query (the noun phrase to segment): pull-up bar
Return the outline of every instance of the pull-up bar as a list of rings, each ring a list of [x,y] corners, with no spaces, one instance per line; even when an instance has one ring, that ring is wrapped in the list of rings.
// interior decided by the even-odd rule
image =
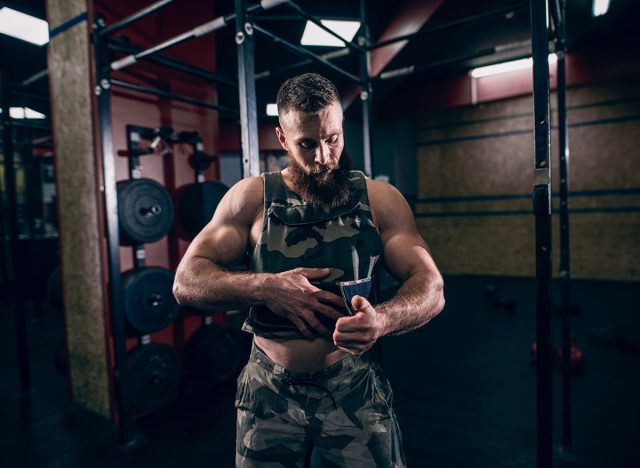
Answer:
[[[113,85],[128,89],[161,97],[194,105],[200,107],[216,110],[220,112],[224,112],[233,115],[239,115],[238,110],[212,103],[189,97],[176,94],[158,89],[119,80],[115,79],[110,79],[109,82]]]
[[[236,14],[234,13],[225,16],[221,16],[165,41],[150,48],[134,54],[129,55],[113,62],[110,65],[111,70],[121,70],[149,56],[170,48],[193,38],[199,37],[221,29],[225,27],[236,18]],[[258,3],[247,8],[247,13],[253,13],[259,11],[266,10],[287,2],[289,0],[262,0]]]
[[[174,0],[160,0],[148,6],[112,25],[100,31],[99,34],[104,37],[113,33],[137,21],[174,2]]]
[[[531,56],[530,48],[531,44],[530,40],[518,42],[490,47],[478,50],[458,56],[434,61],[419,65],[413,65],[383,72],[373,78],[380,80],[385,80],[410,75],[415,73],[419,73],[433,67],[440,66],[490,55],[503,52],[507,52],[525,48],[528,48],[527,53],[514,57],[510,57],[509,60],[514,60],[529,57]]]
[[[155,54],[147,58],[148,60],[166,67],[210,81],[234,87],[238,87],[237,82],[228,77],[223,75],[218,72],[212,72],[206,69],[159,54]],[[128,54],[141,52],[143,49],[128,43],[124,43],[119,41],[109,41],[107,45],[110,50]]]

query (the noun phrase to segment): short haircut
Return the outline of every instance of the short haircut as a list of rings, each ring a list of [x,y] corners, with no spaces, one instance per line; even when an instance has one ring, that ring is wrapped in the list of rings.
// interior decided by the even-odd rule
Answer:
[[[340,103],[340,96],[334,84],[326,78],[316,73],[306,73],[288,79],[280,87],[277,94],[277,106],[279,116],[291,110],[309,113],[316,113],[328,106],[336,102]]]

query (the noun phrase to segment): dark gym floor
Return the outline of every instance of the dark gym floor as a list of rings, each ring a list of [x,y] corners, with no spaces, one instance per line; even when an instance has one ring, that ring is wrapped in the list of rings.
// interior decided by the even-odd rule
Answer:
[[[384,367],[396,393],[394,403],[403,432],[409,467],[535,467],[535,369],[530,362],[530,344],[535,338],[535,283],[532,279],[460,277],[446,278],[447,309],[430,324],[414,333],[384,339]],[[199,467],[233,467],[234,445],[234,384],[229,384],[170,405],[137,421],[144,443],[136,450],[126,451],[118,448],[118,433],[108,421],[75,407],[69,398],[67,382],[56,371],[52,358],[62,336],[62,317],[47,308],[41,316],[29,316],[29,333],[33,388],[28,398],[19,398],[13,316],[4,309],[0,313],[0,467]],[[575,281],[573,288],[574,300],[582,305],[580,315],[573,319],[573,331],[584,354],[584,368],[573,380],[574,447],[577,467],[640,467],[640,353],[637,346],[640,336],[638,284]],[[516,311],[494,308],[485,299],[484,288],[488,282],[494,283],[500,296],[518,299]],[[618,331],[626,340],[626,347],[605,342]],[[559,427],[561,410],[558,404],[555,420]],[[597,331],[599,342],[588,336]],[[554,328],[559,331],[559,321],[554,319]],[[559,383],[554,398],[559,401]]]

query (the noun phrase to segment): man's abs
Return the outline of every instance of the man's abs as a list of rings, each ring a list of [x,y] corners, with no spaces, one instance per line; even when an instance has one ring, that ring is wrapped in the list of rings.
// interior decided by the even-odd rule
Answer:
[[[291,340],[269,339],[258,336],[254,337],[256,345],[264,351],[270,359],[279,365],[291,371],[307,373],[311,373],[332,365],[340,360],[344,358],[349,354],[337,348],[331,341],[319,338],[314,340],[296,339]]]

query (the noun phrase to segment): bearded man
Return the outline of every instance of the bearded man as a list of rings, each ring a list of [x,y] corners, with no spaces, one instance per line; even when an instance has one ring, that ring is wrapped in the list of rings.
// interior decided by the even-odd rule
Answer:
[[[238,380],[236,466],[306,466],[311,460],[323,466],[404,467],[405,463],[400,431],[392,406],[392,392],[388,381],[370,355],[369,350],[381,336],[406,333],[423,325],[440,312],[444,306],[443,281],[417,229],[410,209],[404,198],[392,185],[366,178],[361,172],[351,171],[349,158],[344,152],[343,113],[335,85],[320,75],[309,73],[290,78],[281,86],[277,98],[279,125],[275,132],[290,161],[286,169],[242,180],[231,188],[219,205],[211,221],[192,242],[176,272],[174,293],[179,303],[206,310],[252,307],[242,329],[255,335],[251,355]],[[348,309],[335,287],[336,282],[361,279],[375,271],[378,258],[402,284],[392,300],[373,306],[366,297],[354,295]],[[249,271],[240,273],[227,270],[249,256]]]

